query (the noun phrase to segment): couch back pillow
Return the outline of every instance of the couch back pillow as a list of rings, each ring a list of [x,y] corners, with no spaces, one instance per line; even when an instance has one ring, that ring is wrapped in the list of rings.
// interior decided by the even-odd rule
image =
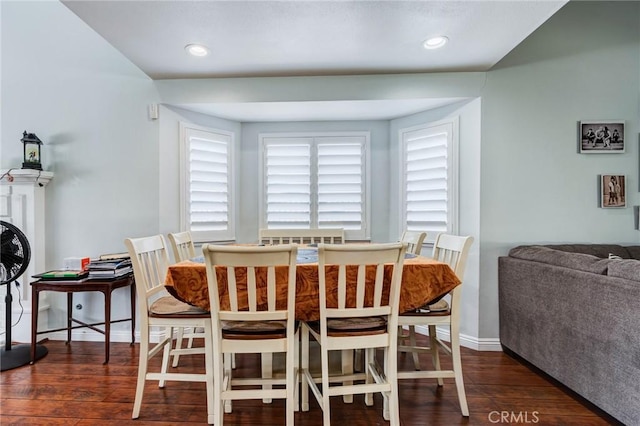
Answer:
[[[608,258],[611,253],[624,259],[632,258],[627,247],[621,245],[611,244],[554,244],[550,245],[546,244],[543,246],[546,247],[567,252],[589,254],[601,258]]]
[[[543,246],[519,246],[510,250],[509,256],[525,260],[529,260],[578,270],[603,275],[607,274],[607,266],[615,260],[603,259],[593,255],[581,253],[574,253],[558,250]]]
[[[630,255],[630,258],[633,259],[640,260],[640,245],[635,245],[637,246],[627,246],[626,248]]]

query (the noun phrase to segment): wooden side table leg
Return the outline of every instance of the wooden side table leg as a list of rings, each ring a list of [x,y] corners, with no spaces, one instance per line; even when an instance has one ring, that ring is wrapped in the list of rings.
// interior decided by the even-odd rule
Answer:
[[[130,296],[131,304],[131,334],[132,336],[131,345],[134,345],[135,341],[135,327],[136,305],[136,297],[135,284],[133,281],[130,286],[131,298]]]
[[[73,308],[73,293],[71,292],[67,292],[67,339],[66,344],[69,344],[71,341],[72,324]]]
[[[111,289],[108,289],[103,292],[105,299],[105,360],[103,364],[107,364],[109,362],[110,348],[110,329],[111,323],[110,319],[111,315],[111,297],[112,293]]]
[[[30,360],[30,364],[33,364],[35,362],[36,354],[36,345],[38,321],[39,303],[39,291],[37,290],[37,286],[32,284],[32,312],[31,335]]]

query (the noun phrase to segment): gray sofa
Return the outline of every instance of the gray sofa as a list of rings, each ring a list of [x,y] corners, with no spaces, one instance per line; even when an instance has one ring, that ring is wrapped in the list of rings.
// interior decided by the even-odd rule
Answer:
[[[625,425],[640,425],[640,246],[629,246],[594,244],[522,246],[511,249],[508,256],[499,257],[499,300],[500,338],[503,348],[514,353],[557,380]],[[610,254],[619,258],[610,259]]]

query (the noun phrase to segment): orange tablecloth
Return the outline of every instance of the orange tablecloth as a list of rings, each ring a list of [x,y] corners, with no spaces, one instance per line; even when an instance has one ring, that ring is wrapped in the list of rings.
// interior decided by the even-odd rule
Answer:
[[[402,284],[400,299],[400,312],[408,312],[421,306],[448,292],[458,285],[460,281],[448,265],[425,257],[418,256],[404,261]],[[169,267],[165,283],[167,290],[175,297],[189,304],[209,310],[209,300],[205,264],[191,261],[183,261]],[[296,273],[297,277],[296,290],[296,319],[310,321],[319,319],[319,304],[318,263],[303,263],[297,265]],[[218,268],[217,273],[219,282],[226,282],[226,269]],[[281,271],[277,271],[277,276],[281,274],[286,282],[286,266]],[[221,294],[221,307],[228,306],[228,300],[223,300],[225,294]],[[277,294],[277,299],[286,301],[286,294]],[[331,296],[335,292],[329,291],[328,304],[332,305]],[[388,285],[383,292],[388,298]],[[261,300],[260,294],[257,300]],[[242,283],[238,282],[239,288]]]

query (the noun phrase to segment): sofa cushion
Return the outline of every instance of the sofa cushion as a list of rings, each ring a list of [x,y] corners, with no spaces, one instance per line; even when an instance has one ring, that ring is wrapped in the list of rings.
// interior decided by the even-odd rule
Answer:
[[[593,255],[581,253],[574,253],[558,250],[543,246],[537,246],[519,246],[510,250],[509,256],[525,260],[529,260],[593,273],[604,275],[607,273],[607,266],[615,260],[601,258]]]
[[[635,281],[640,281],[640,260],[630,259],[624,260],[616,260],[609,263],[607,275],[614,277],[622,278]]]

